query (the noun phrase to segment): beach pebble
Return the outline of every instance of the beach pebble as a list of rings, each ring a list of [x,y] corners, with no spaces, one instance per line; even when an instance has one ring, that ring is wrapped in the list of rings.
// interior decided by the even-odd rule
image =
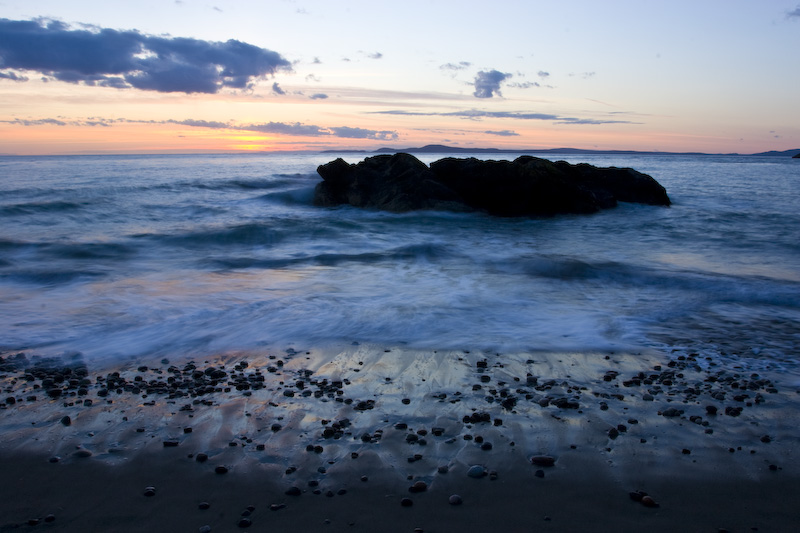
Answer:
[[[209,525],[204,525],[199,528],[199,533],[210,533],[212,530],[211,526]]]
[[[437,472],[441,474],[445,474],[448,473],[449,469],[448,465],[442,465],[437,468]]]
[[[641,499],[640,502],[643,506],[652,508],[656,508],[660,506],[659,505],[652,497],[648,495],[644,495]]]
[[[210,503],[203,501],[205,502],[201,502],[198,504],[198,508],[201,510],[206,510],[210,508]]]
[[[661,412],[661,415],[665,417],[677,417],[683,414],[685,412],[682,410],[678,409],[674,407],[670,407]]]
[[[228,468],[226,466],[220,465],[215,467],[215,472],[218,474],[224,474],[228,472]]]
[[[155,487],[151,486],[149,486],[145,488],[143,493],[145,497],[150,497],[155,496],[156,492],[156,491]]]
[[[554,466],[555,462],[555,458],[551,456],[545,455],[538,455],[531,457],[530,461],[533,465],[537,466],[541,466],[548,467]]]
[[[467,472],[467,476],[473,478],[480,478],[486,476],[486,470],[483,466],[479,465],[474,465],[469,468]]]
[[[208,460],[208,455],[205,453],[201,453],[203,452],[196,454],[195,459],[196,461],[201,463],[204,462]]]
[[[763,443],[769,443],[773,440],[772,439],[769,435],[765,435],[761,437],[760,440]]]
[[[54,514],[49,514],[45,516],[44,521],[47,523],[51,523],[51,522],[55,521],[56,518]]]
[[[71,418],[68,416],[63,416],[60,421],[62,425],[66,426],[70,426],[72,422]]]
[[[409,507],[413,505],[413,501],[409,498],[402,498],[400,502],[400,505],[404,507]]]
[[[247,517],[241,517],[238,523],[238,527],[242,528],[246,528],[251,526],[252,525],[252,521]]]
[[[302,492],[300,488],[296,486],[291,487],[285,491],[285,494],[291,496],[300,496]]]
[[[428,486],[424,481],[417,481],[410,487],[408,488],[409,492],[416,493],[423,492],[427,490]]]
[[[461,496],[456,494],[454,494],[449,497],[449,504],[452,505],[460,505],[464,502]]]
[[[92,456],[92,452],[89,450],[84,448],[80,448],[72,454],[76,457],[83,458],[87,458]]]

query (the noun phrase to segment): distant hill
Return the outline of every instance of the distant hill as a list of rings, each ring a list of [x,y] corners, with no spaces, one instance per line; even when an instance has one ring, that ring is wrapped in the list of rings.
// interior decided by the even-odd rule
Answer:
[[[624,150],[596,150],[569,148],[541,149],[510,149],[488,148],[471,148],[455,147],[437,144],[433,144],[420,147],[394,148],[390,147],[383,147],[371,152],[364,150],[327,150],[323,153],[396,153],[400,152],[413,153],[460,154],[464,153],[483,154],[529,154],[533,153],[544,154],[588,154],[611,155],[737,155],[791,157],[800,157],[800,148],[786,151],[771,151],[752,154],[739,154],[735,153],[725,154],[711,154],[699,152],[671,152]]]

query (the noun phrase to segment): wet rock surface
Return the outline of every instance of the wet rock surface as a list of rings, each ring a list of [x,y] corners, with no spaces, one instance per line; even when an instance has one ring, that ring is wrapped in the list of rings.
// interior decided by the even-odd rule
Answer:
[[[424,209],[459,211],[483,211],[495,216],[547,216],[570,213],[574,214],[591,213],[616,206],[618,201],[668,206],[670,201],[664,188],[650,176],[628,168],[600,168],[585,164],[572,165],[563,161],[554,162],[529,156],[522,156],[512,161],[486,161],[473,158],[463,159],[449,157],[426,165],[410,154],[399,153],[369,157],[354,165],[338,159],[319,167],[318,172],[323,179],[315,189],[314,204],[320,206],[334,206],[342,204],[400,212]]]

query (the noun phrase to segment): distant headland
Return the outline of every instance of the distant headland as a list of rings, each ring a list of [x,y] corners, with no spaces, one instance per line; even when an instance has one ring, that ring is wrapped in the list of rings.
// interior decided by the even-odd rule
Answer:
[[[326,150],[322,153],[397,153],[401,152],[422,154],[426,153],[447,154],[461,154],[465,153],[476,154],[545,154],[549,153],[566,154],[631,155],[728,155],[735,156],[739,155],[789,157],[800,158],[800,148],[781,151],[770,151],[751,154],[741,154],[737,153],[717,154],[698,152],[673,152],[651,151],[621,150],[599,150],[568,148],[542,149],[512,149],[490,148],[471,148],[455,147],[436,144],[419,147],[397,148],[383,147],[373,151],[365,150]]]

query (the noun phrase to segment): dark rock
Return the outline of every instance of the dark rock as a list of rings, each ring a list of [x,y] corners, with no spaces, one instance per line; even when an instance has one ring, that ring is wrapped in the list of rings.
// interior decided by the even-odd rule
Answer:
[[[198,508],[201,510],[206,510],[210,508],[210,503],[203,501],[205,502],[201,502],[198,504]]]
[[[671,417],[669,418],[677,417],[681,416],[684,412],[685,411],[672,407],[666,409],[662,412],[660,414],[665,417]]]
[[[538,455],[531,457],[530,461],[533,465],[538,466],[549,467],[554,466],[555,462],[556,461],[554,457],[546,455]]]
[[[215,472],[218,474],[224,474],[228,472],[228,468],[226,466],[220,465],[216,467],[215,468]]]
[[[400,502],[400,505],[404,507],[409,507],[413,505],[413,501],[409,498],[402,498]]]
[[[149,486],[145,488],[144,493],[143,491],[144,496],[149,497],[155,496],[156,492],[156,491],[155,487],[151,486]]]
[[[241,517],[238,523],[238,527],[242,528],[246,528],[252,526],[252,522],[250,518],[246,517]]]
[[[427,491],[428,487],[427,485],[428,484],[423,481],[417,481],[410,487],[408,488],[409,492],[416,493],[423,492]]]
[[[70,426],[72,422],[71,418],[68,416],[63,416],[60,421],[62,425],[66,426]]]
[[[316,169],[323,180],[315,189],[314,204],[320,206],[334,206],[343,204],[399,212],[423,209],[462,211],[480,210],[499,216],[549,216],[564,213],[591,213],[616,206],[617,201],[669,206],[670,201],[663,187],[651,177],[631,169],[600,168],[585,164],[572,165],[563,161],[555,162],[524,155],[513,161],[486,161],[475,159],[444,158],[427,166],[409,153],[372,156],[356,164],[349,164],[339,158]]]
[[[460,505],[464,502],[461,496],[456,494],[454,494],[449,497],[449,504],[452,505]]]

